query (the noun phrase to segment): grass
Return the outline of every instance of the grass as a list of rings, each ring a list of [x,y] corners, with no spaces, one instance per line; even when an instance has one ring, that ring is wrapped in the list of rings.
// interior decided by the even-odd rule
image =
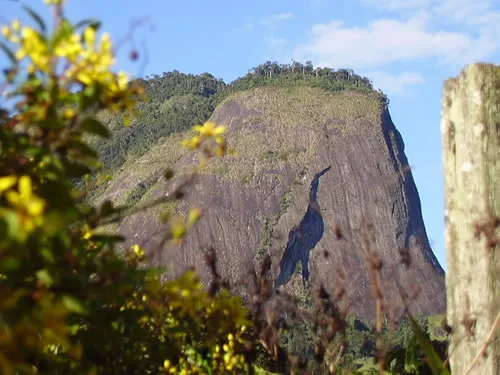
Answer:
[[[134,189],[128,195],[125,203],[128,205],[133,205],[140,201],[147,192],[159,179],[159,175],[151,175],[146,179],[138,183]]]
[[[236,93],[225,99],[216,109],[213,117],[220,117],[235,124],[229,134],[229,141],[239,156],[216,160],[207,167],[207,172],[216,174],[225,180],[239,182],[252,185],[257,183],[253,177],[266,169],[283,168],[289,165],[306,165],[311,162],[314,156],[314,146],[324,139],[325,132],[334,129],[336,134],[346,135],[356,131],[356,127],[370,122],[374,124],[379,122],[380,110],[380,102],[373,96],[362,93],[345,91],[334,93],[315,88],[298,86],[284,89],[270,86]],[[226,113],[224,105],[228,101],[236,101],[250,112],[249,118],[245,115]]]
[[[230,156],[211,161],[203,172],[216,174],[224,181],[236,182],[253,187],[258,186],[258,177],[265,169],[285,168],[289,165],[309,165],[314,155],[313,149],[323,135],[325,129],[334,128],[341,134],[346,134],[360,124],[369,121],[376,122],[379,114],[380,102],[373,96],[362,93],[345,91],[334,93],[315,88],[298,86],[284,89],[277,87],[269,86],[236,93],[228,97],[216,109],[214,113],[224,116],[224,103],[230,100],[235,100],[253,112],[250,116],[235,119],[237,124],[227,138],[239,156]],[[106,197],[118,204],[139,202],[151,186],[143,187],[139,185],[145,181],[151,181],[160,176],[163,170],[174,165],[186,151],[180,145],[180,141],[188,136],[188,132],[181,132],[164,138],[138,158],[129,155],[128,159],[114,175],[110,184],[103,184],[93,193],[99,201]],[[111,120],[108,113],[101,113],[102,120],[107,123]],[[281,176],[272,176],[280,182]],[[302,131],[311,128],[315,131]]]
[[[161,142],[147,151],[143,156],[135,159],[129,157],[123,165],[114,175],[110,184],[106,185],[105,190],[96,197],[97,202],[106,199],[112,199],[115,204],[137,203],[147,196],[147,192],[156,188],[156,181],[166,181],[162,178],[163,172],[168,168],[172,168],[175,164],[186,152],[179,143],[188,136],[186,132],[167,137]],[[141,183],[145,184],[146,188],[139,187]]]

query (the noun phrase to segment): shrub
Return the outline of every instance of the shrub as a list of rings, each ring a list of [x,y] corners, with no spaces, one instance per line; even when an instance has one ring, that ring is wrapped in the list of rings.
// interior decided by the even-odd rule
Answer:
[[[127,206],[116,207],[108,200],[97,207],[87,202],[85,192],[77,189],[74,182],[84,180],[101,166],[97,153],[86,140],[88,135],[109,137],[109,129],[90,114],[100,110],[132,116],[136,102],[145,90],[137,83],[130,83],[126,73],[112,71],[114,59],[110,35],[99,33],[100,23],[88,20],[73,24],[65,17],[63,0],[46,0],[54,13],[54,30],[49,32],[43,19],[29,8],[24,8],[38,27],[33,28],[14,21],[1,29],[5,40],[0,45],[12,64],[4,70],[6,82],[2,89],[12,108],[0,110],[0,373],[5,374],[57,374],[190,373],[229,372],[248,368],[246,346],[250,329],[250,319],[240,300],[223,290],[205,291],[196,275],[190,271],[175,280],[162,283],[159,276],[161,270],[141,266],[146,254],[138,244],[119,252],[119,244],[124,238],[103,232],[104,225],[120,221],[127,213]],[[195,128],[198,134],[185,143],[192,150],[202,149],[206,156],[223,155],[226,147],[222,128],[209,123]],[[179,243],[201,214],[194,208],[184,220],[166,220],[166,239]]]

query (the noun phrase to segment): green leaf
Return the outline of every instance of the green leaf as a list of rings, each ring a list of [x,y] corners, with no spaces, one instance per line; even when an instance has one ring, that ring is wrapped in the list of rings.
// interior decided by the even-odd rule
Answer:
[[[84,27],[88,26],[92,28],[97,31],[101,26],[101,22],[96,20],[88,19],[78,22],[74,27],[74,29],[84,28]]]
[[[95,158],[99,157],[98,156],[97,152],[85,143],[79,140],[73,139],[75,140],[70,140],[66,143],[69,148],[76,151],[82,155],[88,157]]]
[[[103,217],[103,218],[113,214],[117,211],[113,205],[113,202],[109,200],[107,200],[101,205],[100,216]]]
[[[38,25],[39,27],[41,32],[45,33],[47,28],[42,18],[33,10],[32,9],[25,5],[22,5],[23,9],[29,14]]]
[[[2,261],[2,268],[3,270],[12,271],[17,269],[20,267],[21,263],[19,259],[11,256],[4,259]]]
[[[41,281],[47,286],[51,286],[53,283],[54,282],[52,277],[47,269],[43,269],[38,271],[37,270],[36,275],[37,279]]]
[[[49,263],[55,263],[55,258],[53,252],[48,248],[43,248],[40,252],[43,258]]]
[[[92,134],[98,135],[105,138],[109,138],[110,137],[110,133],[106,126],[99,121],[93,118],[87,117],[82,121],[81,126],[82,130],[86,131]]]
[[[60,41],[66,39],[73,33],[74,29],[72,25],[65,19],[61,21],[61,22],[51,39],[49,44],[49,48],[52,49],[56,47]]]
[[[97,242],[97,241],[106,243],[110,243],[121,242],[125,241],[125,238],[123,236],[117,235],[92,235],[91,240]]]
[[[8,233],[10,237],[15,238],[19,237],[21,233],[20,230],[21,232],[20,224],[18,216],[16,212],[12,210],[8,210],[7,212],[2,212],[3,219],[4,219],[8,229]]]
[[[408,314],[408,318],[414,332],[420,348],[424,354],[426,362],[427,362],[433,374],[434,375],[451,375],[449,370],[445,367],[444,362],[437,354],[431,341],[427,334],[422,330],[418,324],[410,314]]]
[[[85,314],[85,310],[81,303],[75,298],[74,297],[69,295],[66,295],[62,297],[62,301],[66,308],[67,308],[71,311],[78,314]]]
[[[86,174],[91,172],[90,168],[80,163],[76,163],[72,162],[64,161],[65,172],[68,177],[75,178],[80,177]]]
[[[40,127],[50,129],[61,129],[65,127],[65,123],[56,118],[52,117],[54,116],[49,116],[49,117],[39,122]]]
[[[17,60],[14,53],[5,43],[1,42],[0,43],[0,49],[2,49],[14,65],[17,65]]]

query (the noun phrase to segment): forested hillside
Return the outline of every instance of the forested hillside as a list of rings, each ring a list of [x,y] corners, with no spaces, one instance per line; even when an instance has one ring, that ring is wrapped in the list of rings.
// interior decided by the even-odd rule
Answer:
[[[304,86],[318,87],[330,91],[350,90],[371,93],[387,105],[389,100],[382,92],[374,90],[369,79],[358,75],[349,69],[316,68],[309,62],[303,64],[296,62],[289,64],[279,64],[275,62],[267,62],[249,70],[248,74],[228,84],[208,73],[197,75],[182,73],[178,71],[166,72],[147,77],[138,81],[145,87],[148,100],[141,103],[138,107],[138,113],[129,126],[124,126],[124,120],[121,116],[111,115],[106,111],[98,113],[98,118],[109,127],[114,136],[109,139],[96,141],[95,146],[102,157],[104,170],[111,173],[122,165],[128,157],[136,158],[142,155],[162,138],[176,132],[188,130],[194,123],[202,123],[208,119],[217,105],[229,95],[235,92],[263,86],[279,85],[281,87]]]

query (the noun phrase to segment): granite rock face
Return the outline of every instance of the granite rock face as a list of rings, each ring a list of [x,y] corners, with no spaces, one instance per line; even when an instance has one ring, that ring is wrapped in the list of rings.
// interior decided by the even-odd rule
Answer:
[[[306,211],[299,225],[293,227],[290,231],[288,237],[289,238],[280,262],[280,272],[275,281],[275,287],[279,287],[288,283],[295,271],[299,261],[301,263],[302,273],[302,279],[304,283],[309,281],[309,261],[310,253],[322,239],[325,228],[320,206],[317,197],[320,178],[332,168],[328,167],[315,175],[310,187],[309,198],[309,203]]]
[[[354,313],[363,318],[373,318],[375,306],[364,255],[375,252],[383,265],[384,293],[397,309],[401,307],[399,283],[406,293],[416,295],[410,306],[413,313],[433,314],[445,312],[445,275],[430,247],[423,222],[419,197],[404,151],[404,144],[387,111],[374,97],[367,94],[349,92],[329,93],[313,88],[276,88],[266,87],[238,93],[225,100],[215,111],[211,120],[228,127],[228,138],[238,155],[212,161],[186,192],[185,200],[173,208],[179,212],[186,212],[186,208],[197,203],[205,213],[181,247],[160,246],[162,225],[155,212],[137,214],[125,220],[119,230],[148,249],[153,264],[168,266],[173,277],[193,265],[207,282],[210,275],[204,261],[204,249],[215,248],[219,272],[236,285],[248,276],[248,271],[269,254],[272,261],[272,277],[275,281],[281,273],[293,274],[281,277],[276,285],[298,294],[304,286],[302,280],[315,284],[321,283],[332,292],[342,286],[346,291],[344,298]],[[138,182],[130,176],[144,165],[160,161],[163,154],[174,148],[174,140],[166,139],[160,148],[136,161],[112,181],[103,197],[124,197]],[[302,224],[302,237],[306,226],[315,239],[296,241],[297,254],[289,258],[285,255]],[[148,190],[147,199],[164,195],[178,180],[168,183],[160,180]],[[178,156],[173,168],[182,171],[194,162],[192,156]],[[412,261],[408,269],[401,264],[401,249],[406,249]],[[311,200],[312,190],[316,174],[328,168],[322,176]],[[305,219],[309,210],[320,212],[320,218]],[[301,272],[300,267],[309,267]]]

